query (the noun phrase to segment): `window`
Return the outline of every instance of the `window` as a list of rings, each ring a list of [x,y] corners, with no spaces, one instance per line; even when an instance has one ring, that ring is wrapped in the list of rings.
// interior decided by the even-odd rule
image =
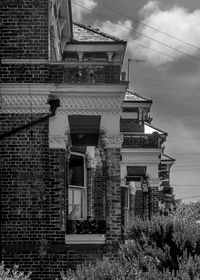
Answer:
[[[84,155],[76,153],[73,153],[70,158],[69,167],[69,184],[68,201],[68,205],[69,219],[74,220],[84,219],[86,216],[85,210],[86,208],[86,202],[85,175],[85,162]]]

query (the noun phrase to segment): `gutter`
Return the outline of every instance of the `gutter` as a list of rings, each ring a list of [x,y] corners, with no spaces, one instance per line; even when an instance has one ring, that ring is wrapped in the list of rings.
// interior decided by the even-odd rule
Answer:
[[[55,116],[56,111],[59,106],[60,108],[60,100],[56,96],[50,95],[49,96],[47,102],[50,106],[50,113],[38,119],[26,124],[13,129],[0,135],[0,140],[2,140],[6,137],[10,136],[16,133],[17,132],[22,130],[33,126],[44,121],[49,119],[51,117]]]

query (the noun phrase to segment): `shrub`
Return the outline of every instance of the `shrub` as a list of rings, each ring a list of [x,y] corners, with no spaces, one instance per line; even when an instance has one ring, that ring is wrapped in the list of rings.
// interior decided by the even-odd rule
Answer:
[[[13,269],[5,268],[4,262],[2,262],[0,266],[0,280],[30,280],[30,278],[31,272],[27,273],[28,274],[24,274],[24,272],[20,272],[19,270],[19,266],[15,265],[14,265]]]
[[[69,270],[66,275],[62,274],[62,280],[156,280],[195,280],[200,279],[200,225],[195,222],[191,219],[184,219],[178,215],[170,216],[156,216],[149,220],[135,219],[129,229],[127,230],[124,243],[120,245],[120,248],[117,255],[111,258],[105,258],[97,262],[96,265],[83,265],[78,267],[76,271]]]

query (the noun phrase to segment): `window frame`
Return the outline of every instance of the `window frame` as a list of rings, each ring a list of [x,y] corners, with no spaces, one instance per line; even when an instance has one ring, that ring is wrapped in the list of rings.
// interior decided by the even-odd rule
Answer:
[[[86,220],[87,218],[87,182],[86,161],[85,154],[83,154],[76,152],[71,152],[71,156],[74,155],[78,156],[83,158],[83,186],[71,185],[69,180],[68,189],[68,212],[69,212],[69,195],[69,191],[71,188],[74,192],[75,189],[84,191],[83,192],[83,204],[82,208],[83,214],[83,218],[79,218],[76,220]],[[68,219],[70,219],[69,217],[70,213],[69,213],[68,214]],[[68,173],[69,171],[69,166],[68,168]],[[69,165],[70,167],[70,164]]]

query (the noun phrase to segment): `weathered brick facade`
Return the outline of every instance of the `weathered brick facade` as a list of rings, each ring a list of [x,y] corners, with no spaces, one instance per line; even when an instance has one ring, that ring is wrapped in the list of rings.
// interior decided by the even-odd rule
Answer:
[[[157,134],[145,135],[144,119],[148,119],[148,106],[142,108],[126,109],[124,113],[131,112],[138,113],[138,119],[122,118],[122,109],[128,81],[120,81],[120,73],[122,66],[126,42],[81,25],[74,26],[75,36],[70,32],[72,28],[70,5],[70,0],[53,1],[41,0],[6,0],[1,3],[0,19],[2,27],[0,55],[1,59],[0,77],[2,86],[0,109],[0,142],[1,164],[0,168],[1,198],[1,257],[7,265],[19,264],[24,270],[32,270],[32,280],[55,279],[61,270],[66,270],[86,261],[92,261],[117,248],[122,237],[127,211],[133,210],[134,214],[147,218],[158,211],[158,182],[149,182],[148,189],[136,190],[134,207],[125,205],[126,196],[123,184],[127,176],[127,166],[142,166],[146,163],[149,174],[155,179],[161,151],[161,143],[165,137]],[[70,158],[73,154],[77,157],[81,155],[83,166],[78,165],[70,169]],[[83,119],[71,126],[69,122],[70,116],[79,116]],[[61,106],[53,108],[47,100],[57,98]],[[73,212],[79,204],[81,217],[77,217]],[[152,154],[148,154],[148,148],[154,149]],[[98,124],[92,124],[95,118],[99,120]],[[81,122],[87,116],[90,121]],[[130,160],[129,148],[133,154]],[[142,98],[137,95],[137,102]],[[141,152],[144,147],[146,154]],[[127,180],[127,185],[132,180]],[[147,100],[148,105],[152,101]]]
[[[21,0],[17,1],[13,0],[2,0],[1,3],[0,20],[2,28],[1,36],[0,55],[1,58],[14,59],[33,59],[48,59],[48,25],[49,1],[43,0],[26,0],[28,1]]]

